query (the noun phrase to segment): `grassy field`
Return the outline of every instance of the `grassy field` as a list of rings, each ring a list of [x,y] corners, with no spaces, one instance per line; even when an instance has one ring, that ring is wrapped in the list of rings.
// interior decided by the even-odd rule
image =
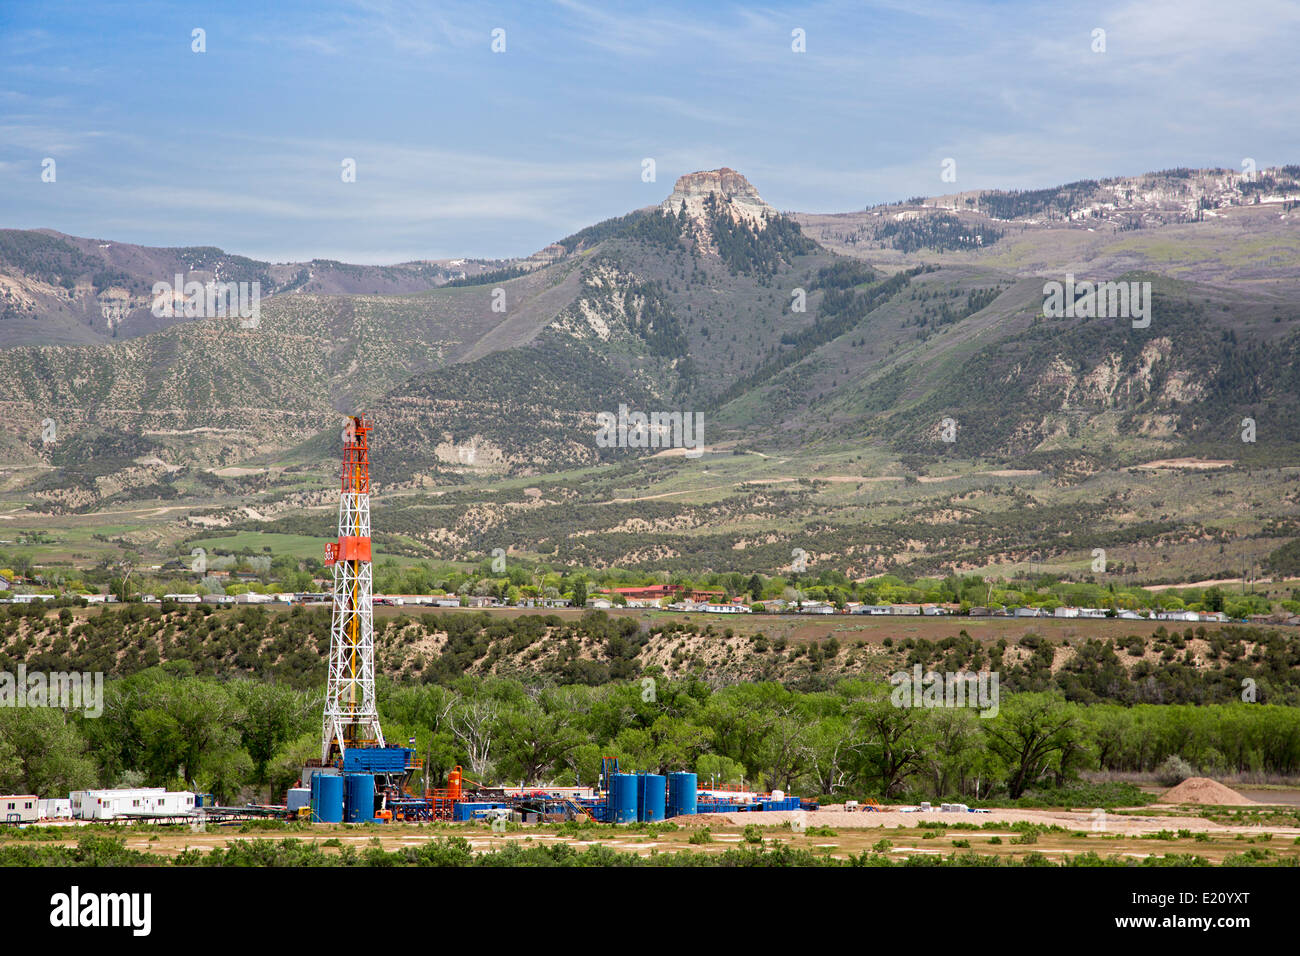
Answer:
[[[300,535],[245,531],[233,535],[194,539],[189,542],[190,546],[209,550],[240,551],[247,548],[257,552],[268,551],[275,554],[287,554],[300,559],[309,558],[324,559],[324,544],[331,539]]]
[[[731,446],[692,460],[660,455],[542,476],[468,479],[448,487],[377,487],[371,504],[377,559],[479,562],[497,546],[522,559],[564,566],[620,567],[642,571],[724,571],[781,573],[796,547],[806,551],[811,575],[829,567],[859,578],[889,570],[908,578],[953,569],[998,577],[1051,574],[1130,585],[1236,578],[1263,567],[1271,554],[1300,528],[1300,502],[1293,493],[1300,467],[1230,460],[1226,468],[1191,461],[1175,467],[1149,455],[1125,459],[1123,466],[1068,475],[974,459],[912,460],[851,440],[838,447],[773,456]],[[35,514],[11,497],[0,501],[0,552],[42,567],[83,568],[133,554],[140,569],[188,556],[192,547],[322,558],[338,506],[331,496],[336,479],[321,474],[314,493],[286,494],[277,484],[239,497],[224,495],[65,514]],[[1104,547],[1110,572],[1092,573],[1093,548]],[[1098,420],[1098,445],[1118,443]]]

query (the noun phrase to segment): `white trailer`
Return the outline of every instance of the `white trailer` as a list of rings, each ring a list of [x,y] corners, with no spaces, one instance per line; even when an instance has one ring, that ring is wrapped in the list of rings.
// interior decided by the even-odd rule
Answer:
[[[105,820],[154,813],[159,799],[167,792],[162,788],[139,788],[131,789],[77,791],[70,794],[74,818],[86,820]]]
[[[38,799],[35,795],[0,795],[0,823],[12,824],[36,822],[39,818]]]
[[[153,812],[157,814],[187,814],[193,811],[195,807],[195,796],[193,792],[166,792],[157,800]]]
[[[63,819],[70,819],[72,815],[70,799],[57,798],[43,799],[38,800],[39,817],[44,820]]]

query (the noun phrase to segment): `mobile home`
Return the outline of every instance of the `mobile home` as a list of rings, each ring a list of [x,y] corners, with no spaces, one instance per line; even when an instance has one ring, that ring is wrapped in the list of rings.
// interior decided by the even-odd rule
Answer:
[[[69,819],[72,815],[70,798],[55,798],[45,799],[38,799],[38,810],[40,818],[44,820]]]
[[[101,820],[186,814],[194,810],[194,794],[187,792],[168,792],[161,788],[140,788],[134,789],[76,791],[70,795],[73,818],[87,820]]]
[[[38,798],[34,795],[0,795],[0,822],[12,824],[17,823],[30,823],[35,822],[39,819]]]

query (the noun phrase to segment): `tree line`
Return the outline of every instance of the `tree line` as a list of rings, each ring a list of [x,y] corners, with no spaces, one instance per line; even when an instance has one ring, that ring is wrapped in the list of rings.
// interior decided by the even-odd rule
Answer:
[[[1052,692],[1002,692],[994,708],[899,706],[896,686],[850,677],[825,690],[803,693],[770,681],[714,688],[705,681],[646,677],[594,686],[541,684],[503,678],[462,677],[447,684],[379,683],[380,713],[388,741],[404,743],[413,737],[424,765],[416,787],[439,785],[454,765],[484,784],[595,784],[602,755],[618,755],[624,770],[660,772],[693,770],[704,785],[773,789],[836,800],[872,797],[888,801],[957,800],[968,802],[1141,802],[1133,787],[1079,789],[1085,771],[1151,773],[1173,756],[1205,774],[1246,773],[1285,775],[1300,773],[1300,709],[1267,704],[1155,705],[1081,704]],[[106,684],[103,716],[96,719],[55,709],[0,708],[0,791],[56,796],[91,786],[160,786],[214,793],[224,802],[280,800],[318,749],[322,693],[256,680],[197,677],[186,662],[174,662]]]

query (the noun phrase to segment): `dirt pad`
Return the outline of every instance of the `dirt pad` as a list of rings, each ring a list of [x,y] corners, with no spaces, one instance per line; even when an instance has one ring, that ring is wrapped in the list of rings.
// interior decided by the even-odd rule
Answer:
[[[1171,804],[1191,804],[1217,806],[1256,806],[1256,802],[1213,780],[1202,777],[1191,777],[1164,793],[1160,802]]]
[[[872,828],[915,828],[922,824],[964,824],[982,827],[1028,822],[1047,826],[1056,825],[1072,830],[1093,831],[1098,821],[1096,811],[995,808],[988,813],[958,813],[938,811],[906,812],[889,809],[879,812],[850,812],[839,809],[823,808],[815,811],[786,811],[740,812],[719,815],[731,826],[757,825],[779,827],[788,821],[809,827],[826,826],[849,829]],[[1149,815],[1109,813],[1103,818],[1106,831],[1115,834],[1146,834],[1163,830],[1224,831],[1229,828],[1223,824],[1186,815],[1160,815],[1159,810],[1151,810]],[[709,820],[707,814],[696,819]]]

